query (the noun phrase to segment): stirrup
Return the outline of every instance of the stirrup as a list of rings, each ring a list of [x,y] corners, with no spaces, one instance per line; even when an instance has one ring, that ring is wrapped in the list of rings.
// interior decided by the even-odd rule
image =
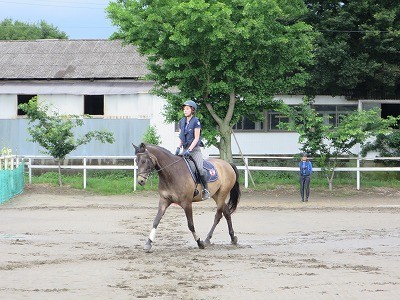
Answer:
[[[210,193],[207,189],[203,189],[202,192],[203,193],[202,200],[206,200],[210,198],[211,196],[210,197]]]

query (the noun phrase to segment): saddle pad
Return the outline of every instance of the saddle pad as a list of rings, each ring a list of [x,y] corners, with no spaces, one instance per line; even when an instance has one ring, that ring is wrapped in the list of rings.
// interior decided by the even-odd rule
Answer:
[[[203,160],[203,169],[207,170],[206,171],[206,174],[207,182],[213,182],[217,180],[218,178],[218,174],[217,170],[214,165],[210,162],[205,160]],[[185,158],[184,159],[193,179],[196,183],[199,183],[200,182],[196,177],[193,170],[195,170],[194,162]]]

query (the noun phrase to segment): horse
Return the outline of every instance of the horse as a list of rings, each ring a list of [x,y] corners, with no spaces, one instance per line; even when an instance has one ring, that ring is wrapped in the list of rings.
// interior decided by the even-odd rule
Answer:
[[[236,245],[238,240],[234,233],[231,216],[236,210],[241,194],[238,180],[239,174],[236,166],[221,159],[213,158],[208,159],[215,167],[219,176],[216,181],[209,183],[209,191],[217,206],[213,224],[204,242],[198,236],[195,230],[193,219],[192,203],[202,201],[201,194],[195,195],[197,185],[192,177],[184,158],[173,154],[165,148],[150,144],[141,143],[139,146],[132,144],[135,149],[136,161],[138,170],[137,179],[138,184],[144,186],[154,169],[158,174],[159,178],[158,190],[160,198],[159,197],[158,211],[154,220],[152,229],[144,248],[149,253],[155,240],[156,230],[167,208],[173,203],[179,205],[185,212],[188,227],[200,249],[205,249],[205,244],[209,244],[216,227],[223,215],[226,219],[231,240],[231,244]],[[226,204],[228,193],[231,196]]]

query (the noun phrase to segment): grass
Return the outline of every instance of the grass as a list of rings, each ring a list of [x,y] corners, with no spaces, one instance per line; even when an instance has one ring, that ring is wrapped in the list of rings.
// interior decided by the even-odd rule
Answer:
[[[133,192],[133,172],[125,171],[88,171],[87,176],[87,190],[97,194],[106,195],[118,195],[129,194]],[[249,187],[254,190],[271,190],[278,186],[298,186],[298,175],[294,172],[276,172],[252,171],[251,174],[256,185],[254,188],[249,178]],[[361,185],[367,188],[376,187],[399,188],[400,184],[400,180],[399,175],[394,172],[367,172],[362,174]],[[335,177],[333,183],[334,189],[337,187],[356,187],[356,173],[338,172]],[[82,173],[74,173],[64,172],[62,175],[63,184],[76,189],[83,189],[83,177]],[[36,175],[32,176],[32,184],[38,184],[43,183],[58,186],[58,174],[54,172],[47,172],[40,175]],[[319,172],[314,172],[312,179],[312,187],[321,190],[328,190],[327,181]],[[137,191],[157,190],[158,186],[158,177],[154,173],[150,178],[148,182],[144,187],[137,185]],[[240,185],[244,187],[244,172],[240,171]],[[28,177],[25,181],[28,182]]]
[[[128,194],[133,192],[133,173],[121,171],[96,171],[92,172],[88,171],[87,174],[86,190],[103,195],[119,195]],[[63,185],[78,189],[83,189],[83,174],[81,173],[74,174],[62,173],[62,179]],[[50,184],[58,187],[58,174],[55,172],[47,172],[40,175],[32,176],[32,184]],[[158,185],[158,179],[153,174],[150,178],[148,183],[144,187],[137,185],[137,191],[152,190],[156,190]],[[24,178],[27,183],[29,178]]]

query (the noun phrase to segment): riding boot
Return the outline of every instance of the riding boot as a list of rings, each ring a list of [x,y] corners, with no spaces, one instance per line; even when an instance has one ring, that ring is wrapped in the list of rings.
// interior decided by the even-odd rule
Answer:
[[[202,195],[203,193],[202,200],[210,199],[208,198],[212,197],[210,195],[210,193],[208,189],[208,185],[207,181],[206,174],[200,176],[201,182],[203,186]]]

